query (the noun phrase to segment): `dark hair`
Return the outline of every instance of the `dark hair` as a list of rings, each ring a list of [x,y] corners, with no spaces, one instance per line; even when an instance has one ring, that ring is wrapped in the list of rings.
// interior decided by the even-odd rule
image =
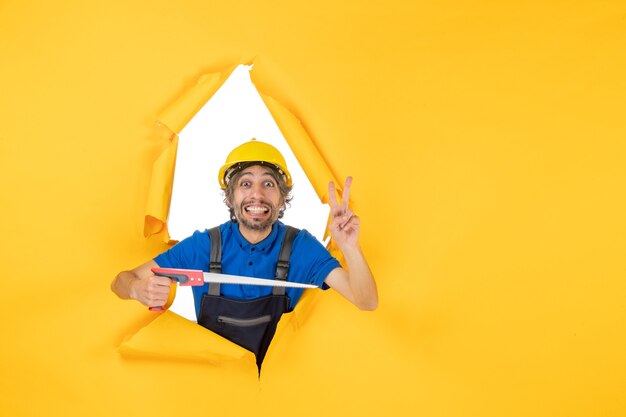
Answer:
[[[293,185],[287,185],[284,174],[280,170],[278,167],[261,161],[257,162],[250,162],[238,164],[237,171],[229,175],[229,179],[224,190],[224,203],[228,206],[231,221],[237,222],[234,209],[232,207],[232,201],[235,187],[243,171],[250,166],[258,165],[270,168],[271,175],[276,181],[285,206],[290,208],[290,203],[293,198],[291,194]],[[280,209],[278,219],[282,218],[284,214],[284,209]]]

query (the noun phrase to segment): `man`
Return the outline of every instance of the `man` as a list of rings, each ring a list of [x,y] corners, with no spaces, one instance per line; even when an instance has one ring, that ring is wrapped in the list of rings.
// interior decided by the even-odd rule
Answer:
[[[159,256],[129,271],[124,271],[117,275],[110,288],[122,299],[134,299],[149,307],[164,305],[168,299],[171,282],[169,278],[153,275],[152,267],[210,270],[227,274],[266,278],[284,279],[334,289],[360,309],[375,310],[378,302],[376,284],[358,243],[360,220],[348,207],[351,178],[346,179],[341,203],[336,199],[334,183],[329,183],[329,197],[332,219],[329,228],[331,236],[343,254],[348,268],[344,269],[310,233],[288,227],[279,221],[290,199],[292,180],[283,157],[277,149],[270,145],[254,139],[234,149],[228,156],[218,175],[218,180],[224,192],[225,202],[231,214],[231,220],[214,229],[196,232]],[[302,289],[225,284],[193,287],[195,306],[199,324],[254,352],[259,368],[282,313],[293,310],[302,293]],[[280,277],[279,259],[287,252],[287,276]],[[211,250],[221,252],[221,257]]]

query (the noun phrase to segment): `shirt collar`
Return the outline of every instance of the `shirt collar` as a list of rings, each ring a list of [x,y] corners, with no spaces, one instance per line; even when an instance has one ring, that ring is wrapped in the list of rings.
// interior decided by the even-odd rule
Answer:
[[[281,221],[277,221],[272,225],[272,229],[269,235],[263,240],[257,244],[253,244],[249,242],[244,238],[239,229],[239,224],[237,223],[230,222],[230,226],[232,234],[235,238],[237,243],[242,249],[247,251],[253,249],[264,251],[269,251],[278,237],[278,232],[282,225]]]

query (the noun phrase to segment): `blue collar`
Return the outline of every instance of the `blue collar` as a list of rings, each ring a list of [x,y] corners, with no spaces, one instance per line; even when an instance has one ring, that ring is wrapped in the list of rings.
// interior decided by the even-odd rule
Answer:
[[[276,241],[279,233],[279,229],[281,229],[282,224],[279,220],[272,225],[272,229],[269,235],[263,240],[257,244],[253,244],[247,241],[243,236],[240,231],[238,223],[228,222],[233,236],[234,236],[237,243],[243,250],[248,251],[252,250],[269,251],[272,247]]]

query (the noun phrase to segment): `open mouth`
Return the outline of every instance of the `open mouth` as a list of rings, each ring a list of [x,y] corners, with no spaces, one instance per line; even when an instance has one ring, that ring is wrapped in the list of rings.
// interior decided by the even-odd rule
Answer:
[[[245,227],[252,230],[264,231],[271,226],[273,222],[278,215],[274,205],[268,202],[260,200],[256,200],[254,201],[244,201],[239,207],[241,208],[237,212],[237,220]]]
[[[270,208],[264,205],[255,204],[251,204],[251,205],[244,206],[243,211],[251,215],[264,215],[270,212]]]

